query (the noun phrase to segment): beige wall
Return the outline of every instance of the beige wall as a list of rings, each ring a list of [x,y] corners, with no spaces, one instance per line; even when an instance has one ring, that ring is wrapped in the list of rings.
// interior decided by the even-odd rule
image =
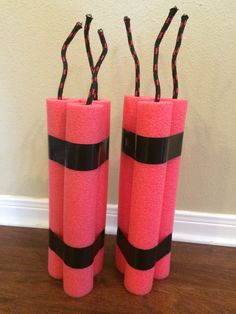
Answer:
[[[123,94],[133,94],[133,77],[134,67],[128,48],[124,25],[122,21],[125,14],[131,17],[135,44],[141,61],[141,91],[143,95],[153,95],[154,89],[152,78],[152,57],[154,40],[173,2],[164,0],[158,1],[123,1],[99,1],[77,0],[66,1],[0,0],[0,99],[1,109],[0,124],[1,144],[0,167],[0,194],[24,195],[35,197],[47,197],[47,143],[45,101],[45,97],[55,97],[61,73],[60,49],[64,39],[77,20],[84,21],[84,13],[92,13],[94,17],[91,30],[93,50],[100,54],[100,46],[95,29],[103,27],[109,46],[109,53],[102,68],[99,79],[101,96],[112,99],[111,142],[109,191],[109,202],[116,203],[119,165],[120,140]],[[187,0],[174,2],[180,9],[161,47],[160,63],[160,74],[163,96],[170,96],[172,87],[170,67],[170,59],[181,14],[188,13],[190,17],[179,58],[180,97],[188,97],[190,104],[185,135],[182,167],[177,205],[178,209],[215,212],[236,213],[236,144],[235,140],[236,128],[236,89],[235,85],[236,69],[236,1]],[[65,90],[65,96],[87,96],[90,75],[81,31],[68,52],[70,70]]]

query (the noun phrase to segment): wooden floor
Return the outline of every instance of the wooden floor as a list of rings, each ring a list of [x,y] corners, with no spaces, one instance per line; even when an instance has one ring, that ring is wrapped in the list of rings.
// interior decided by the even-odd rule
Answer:
[[[155,282],[152,293],[144,297],[138,297],[130,294],[124,289],[122,275],[114,268],[114,253],[115,237],[106,236],[106,248],[105,263],[103,272],[95,278],[94,289],[91,294],[81,299],[73,299],[64,294],[61,281],[57,281],[49,277],[47,270],[47,250],[48,234],[46,230],[36,229],[5,227],[0,227],[0,313],[34,314],[41,313],[74,313],[173,313],[236,313],[236,249],[230,248],[179,243],[173,243],[172,273],[169,279],[159,282]]]

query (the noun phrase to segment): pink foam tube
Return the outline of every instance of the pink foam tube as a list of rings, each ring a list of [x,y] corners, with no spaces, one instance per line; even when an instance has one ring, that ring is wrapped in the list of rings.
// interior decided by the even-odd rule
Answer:
[[[168,235],[173,232],[174,215],[176,202],[176,196],[178,184],[179,173],[181,157],[179,156],[167,162],[167,167],[165,183],[165,189],[163,199],[162,211],[159,238],[159,242],[163,240]],[[179,99],[173,99],[173,109],[171,127],[171,136],[184,131],[185,123],[187,108],[187,101]],[[170,274],[170,268],[171,252],[156,263],[155,272],[155,279],[165,279]]]
[[[49,159],[49,216],[49,226],[51,230],[61,238],[63,237],[63,216],[64,174],[64,166],[54,161]],[[47,99],[47,110],[48,130],[48,134],[62,140],[65,140],[66,107],[68,101],[78,101],[75,99],[65,99],[61,100],[55,99]],[[60,257],[57,256],[49,247],[48,252],[48,271],[51,276],[56,279],[62,279],[63,275],[63,262]]]
[[[134,161],[133,177],[129,224],[128,241],[134,246],[141,249],[149,249],[155,247],[158,242],[161,213],[167,163],[157,164],[148,164]],[[146,137],[167,137],[170,133],[170,129],[172,110],[172,102],[162,101],[157,103],[152,101],[140,101],[138,104],[136,128],[136,134]],[[155,265],[150,270],[139,270],[132,267],[127,262],[125,270],[124,284],[127,290],[132,293],[138,295],[145,295],[151,291],[154,277]]]
[[[107,202],[108,180],[108,172],[109,162],[107,159],[99,168],[98,189],[97,202],[95,234],[96,238],[100,233],[101,231],[105,229],[106,215]],[[110,128],[110,101],[102,100],[96,100],[92,103],[102,105],[105,107],[104,118],[103,116],[104,122],[102,128],[100,129],[101,135],[104,139],[109,136]],[[101,271],[103,266],[104,248],[101,248],[95,257],[94,262],[94,275],[98,275]]]
[[[64,178],[64,209],[63,234],[64,242],[68,245],[77,248],[86,247],[94,243],[96,235],[96,218],[98,191],[99,175],[99,167],[93,170],[83,171],[73,170],[65,167]],[[104,138],[103,130],[104,118],[108,107],[99,104],[85,105],[85,103],[69,103],[67,106],[66,132],[66,141],[79,144],[93,144],[101,142]],[[83,268],[71,268],[64,263],[63,270],[63,281],[64,291],[69,295],[75,297],[80,297],[89,293],[93,288],[94,267],[93,262],[90,266]]]
[[[133,173],[134,159],[125,154],[126,153],[121,152],[120,166],[119,189],[118,212],[118,226],[127,237],[128,235],[129,219],[131,196]],[[127,130],[134,133],[136,132],[137,105],[138,101],[150,99],[146,97],[126,96],[124,98],[123,114],[123,118],[122,127]],[[126,262],[124,257],[118,246],[116,246],[116,263],[117,269],[124,274]]]
[[[131,196],[132,183],[133,171],[133,166],[134,160],[130,157],[121,151],[120,166],[119,189],[118,212],[118,226],[127,237],[128,232],[129,220],[129,216]],[[124,96],[123,116],[123,120],[122,127],[127,130],[135,133],[136,129],[137,103],[140,97],[130,96]],[[124,257],[118,246],[116,244],[116,265],[119,271],[123,273],[125,269],[126,262]]]

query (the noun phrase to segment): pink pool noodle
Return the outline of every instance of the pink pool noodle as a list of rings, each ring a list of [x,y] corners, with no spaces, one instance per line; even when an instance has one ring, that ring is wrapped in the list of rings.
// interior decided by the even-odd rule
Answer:
[[[159,242],[163,240],[168,235],[173,232],[174,215],[176,202],[176,196],[178,184],[179,172],[180,167],[181,155],[167,162],[167,167],[165,183],[165,189],[163,199],[162,211],[159,238]],[[172,99],[173,103],[173,109],[171,125],[171,135],[173,135],[184,131],[185,123],[187,108],[187,101],[178,99]],[[155,279],[163,279],[169,276],[170,268],[171,252],[156,263],[155,272]]]
[[[93,170],[85,171],[72,170],[65,167],[64,182],[64,210],[63,233],[64,242],[73,247],[86,247],[94,243],[95,237],[97,201],[99,173],[99,167]],[[92,144],[100,142],[104,140],[102,132],[104,122],[105,106],[97,104],[91,105],[68,103],[67,108],[66,133],[66,141],[81,144]],[[92,290],[93,286],[94,267],[93,262],[90,266],[81,269],[71,268],[64,263],[63,271],[64,287],[64,291],[71,296],[78,297],[84,296]]]
[[[99,167],[98,188],[97,199],[97,203],[95,229],[95,238],[99,235],[101,231],[105,229],[106,215],[107,201],[108,179],[108,173],[109,161],[107,160]],[[104,139],[109,136],[110,128],[110,101],[104,100],[95,100],[93,103],[94,105],[99,104],[105,107],[103,119],[105,120],[101,129],[100,128],[101,135]],[[95,257],[94,262],[94,276],[101,272],[103,264],[104,248],[101,248]]]
[[[120,166],[119,189],[118,212],[118,226],[126,236],[128,235],[129,219],[130,207],[132,184],[134,159],[122,152],[121,153]],[[124,99],[123,114],[123,118],[122,127],[127,130],[134,133],[136,132],[137,103],[141,100],[149,100],[149,98],[147,97],[125,96]],[[116,264],[117,268],[120,272],[124,273],[126,262],[124,257],[118,246],[116,244]]]
[[[109,162],[107,159],[99,168],[99,173],[98,194],[96,214],[96,218],[95,237],[99,235],[101,231],[105,229],[106,215],[107,202],[108,180],[108,172]],[[105,106],[103,127],[100,131],[104,139],[109,136],[110,128],[110,101],[102,99],[103,100],[94,100],[93,105],[99,104]],[[94,276],[100,273],[102,269],[103,263],[104,252],[104,248],[101,248],[97,254],[94,259]],[[87,101],[85,99],[80,101]]]
[[[134,161],[132,158],[121,151],[120,167],[119,188],[118,213],[118,226],[127,237],[128,232],[129,220],[129,216],[131,193],[132,185],[133,169],[133,165]],[[135,132],[136,128],[137,103],[140,97],[130,96],[124,96],[123,116],[123,120],[122,127],[131,132]],[[122,253],[116,244],[116,266],[120,272],[124,272],[126,262]]]
[[[134,246],[141,249],[149,249],[154,247],[158,244],[160,222],[166,171],[166,163],[160,164],[148,164],[134,161],[133,178],[131,202],[130,210],[128,238],[129,242]],[[138,105],[136,129],[136,134],[147,137],[167,137],[170,133],[170,129],[172,109],[172,102],[163,101],[159,102],[147,101],[140,101]],[[152,288],[154,276],[155,266],[148,270],[138,270],[132,267],[127,262],[125,270],[125,274],[124,285],[129,292],[139,295],[146,295]]]
[[[61,238],[63,237],[63,206],[64,184],[64,166],[54,161],[49,159],[49,166],[48,164],[49,172],[49,227],[55,234]],[[78,101],[75,99],[65,99],[61,100],[55,99],[47,99],[47,110],[48,130],[48,134],[62,140],[65,140],[66,107],[68,101]],[[63,275],[63,262],[60,257],[57,256],[49,247],[48,252],[48,271],[51,276],[57,279],[62,279]]]

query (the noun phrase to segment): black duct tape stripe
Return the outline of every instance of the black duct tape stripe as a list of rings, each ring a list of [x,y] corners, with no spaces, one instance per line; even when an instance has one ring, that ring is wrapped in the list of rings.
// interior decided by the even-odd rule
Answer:
[[[49,159],[54,161],[62,165],[66,164],[65,163],[65,153],[66,141],[59,139],[50,135],[48,135],[48,145]]]
[[[77,144],[65,141],[49,135],[48,139],[49,159],[54,161],[70,169],[75,170],[84,171],[93,170],[97,168],[104,162],[108,160],[109,152],[109,137],[102,141],[98,143],[94,144]]]
[[[167,137],[160,138],[144,137],[129,131],[123,128],[122,135],[122,150],[123,152],[137,161],[148,164],[161,164],[166,162],[171,159],[172,159],[181,155],[182,146],[183,138],[183,132],[178,134]]]
[[[156,246],[150,249],[144,250],[145,249],[140,249],[134,246],[129,242],[127,238],[121,230],[122,229],[118,228],[117,235],[117,243],[128,264],[132,267],[139,270],[148,270],[152,268],[156,263],[158,261],[163,257],[168,254],[171,250],[172,234],[170,234],[162,241]]]
[[[53,231],[49,229],[49,248],[57,254],[64,262],[68,266],[72,268],[78,269],[85,268],[89,266],[93,263],[95,257],[101,248],[103,248],[104,244],[105,231],[103,230],[97,237],[93,244],[87,247],[79,248],[72,247],[63,242],[63,240],[58,237]]]

